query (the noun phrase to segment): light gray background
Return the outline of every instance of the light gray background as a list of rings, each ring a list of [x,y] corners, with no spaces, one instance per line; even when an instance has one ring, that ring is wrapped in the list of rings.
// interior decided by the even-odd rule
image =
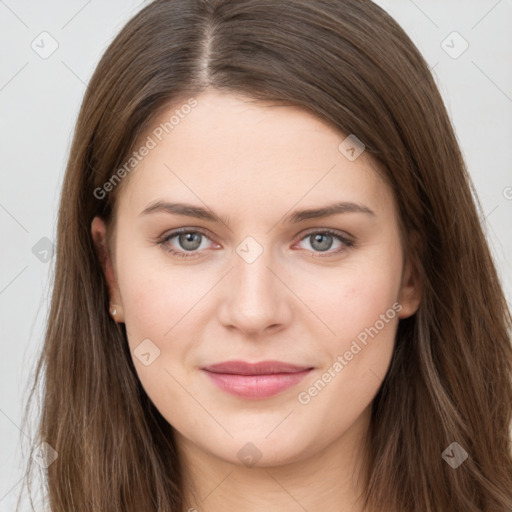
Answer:
[[[63,0],[35,1],[0,0],[0,38],[2,53],[0,72],[0,116],[1,166],[0,213],[2,245],[0,272],[0,324],[2,328],[0,370],[0,511],[13,512],[23,468],[22,441],[30,447],[30,431],[20,425],[27,388],[42,341],[55,258],[44,261],[45,237],[54,242],[59,193],[77,113],[88,81],[101,55],[128,19],[147,3],[138,1]],[[512,296],[512,170],[512,0],[377,0],[379,4],[397,20],[419,48],[432,68],[454,124],[459,141],[482,205],[482,220],[510,305]],[[40,35],[45,30],[58,44],[56,51],[44,59],[30,45],[35,44],[40,53],[51,49],[51,38]],[[32,249],[38,243],[43,244],[36,255]],[[469,47],[459,57],[466,40]]]

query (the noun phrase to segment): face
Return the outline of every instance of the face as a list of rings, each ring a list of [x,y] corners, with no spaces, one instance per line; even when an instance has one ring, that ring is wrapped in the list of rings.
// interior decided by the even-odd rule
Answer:
[[[338,147],[346,137],[309,112],[298,107],[276,106],[210,90],[196,97],[197,105],[160,139],[148,131],[155,144],[128,177],[118,198],[116,231],[111,254],[104,268],[119,322],[125,322],[135,368],[146,393],[175,430],[178,437],[202,451],[232,463],[268,465],[299,461],[329,448],[365,417],[390,364],[398,321],[416,312],[420,296],[410,264],[403,260],[394,197],[365,151],[358,157]],[[98,244],[105,238],[105,225],[99,217],[92,222],[92,235]],[[156,120],[154,128],[168,120],[179,104]]]

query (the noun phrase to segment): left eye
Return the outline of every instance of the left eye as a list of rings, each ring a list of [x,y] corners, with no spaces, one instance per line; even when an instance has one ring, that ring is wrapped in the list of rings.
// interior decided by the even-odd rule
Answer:
[[[309,240],[310,247],[313,247],[315,253],[327,253],[328,256],[342,252],[344,250],[353,246],[353,242],[344,236],[334,231],[327,230],[325,231],[319,231],[311,232],[301,239],[301,241]],[[334,239],[339,242],[338,249],[329,251],[332,247]],[[319,255],[323,257],[323,254]]]
[[[208,245],[202,247],[202,243],[205,239],[210,240],[203,232],[183,229],[174,231],[164,237],[158,244],[163,246],[165,250],[179,257],[195,257],[198,253],[200,249],[206,249]],[[348,248],[352,247],[354,243],[340,233],[329,230],[318,230],[307,234],[300,239],[299,243],[308,240],[315,253],[327,253],[327,255],[331,255],[339,253]],[[338,240],[338,249],[331,250],[334,240]],[[176,238],[180,247],[176,248],[170,241]],[[318,255],[323,256],[323,254]]]

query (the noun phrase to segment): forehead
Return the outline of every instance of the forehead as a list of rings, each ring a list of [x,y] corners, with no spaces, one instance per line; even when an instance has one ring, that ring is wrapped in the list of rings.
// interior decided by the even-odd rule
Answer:
[[[238,213],[280,209],[291,207],[299,201],[304,208],[326,200],[346,200],[371,202],[376,210],[390,208],[393,199],[372,158],[364,152],[352,162],[339,146],[348,137],[304,108],[260,101],[210,90],[195,97],[197,103],[194,108],[181,111],[179,102],[160,113],[140,140],[143,144],[150,136],[154,146],[140,161],[132,172],[120,198],[119,210],[126,209],[142,211],[147,204],[155,199],[184,200],[198,204],[205,202],[220,205],[225,209],[235,208]]]

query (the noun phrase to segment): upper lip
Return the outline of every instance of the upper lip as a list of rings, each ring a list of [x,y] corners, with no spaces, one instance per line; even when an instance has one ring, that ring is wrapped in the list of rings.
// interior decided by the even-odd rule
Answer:
[[[311,369],[313,367],[305,366],[299,366],[284,362],[270,360],[253,363],[242,361],[227,361],[207,366],[201,369],[215,373],[246,375],[264,375],[282,373],[296,373]]]

